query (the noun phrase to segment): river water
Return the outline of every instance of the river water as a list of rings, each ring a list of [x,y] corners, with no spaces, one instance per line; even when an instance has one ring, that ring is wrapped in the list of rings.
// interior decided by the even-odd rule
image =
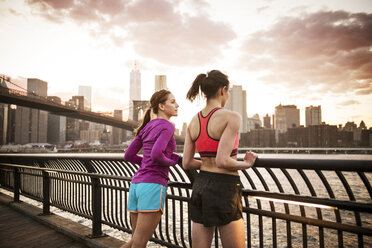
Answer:
[[[350,154],[328,154],[258,154],[259,158],[279,158],[312,159],[331,159],[372,160],[372,155]],[[360,178],[354,173],[343,172],[343,173],[354,193],[357,201],[372,204],[372,200],[364,186],[360,184]],[[345,200],[349,200],[348,196],[339,184],[339,179],[334,172],[323,172],[335,193],[336,199]],[[318,197],[330,198],[329,197],[317,175],[311,171],[305,171],[313,185]],[[91,221],[86,219],[64,211],[54,207],[50,207],[52,212],[87,226],[91,227]],[[302,224],[292,223],[292,247],[302,247]],[[252,215],[251,220],[252,234],[251,239],[252,247],[258,247],[259,241],[259,233],[258,228],[253,228],[259,226],[259,220],[256,216]],[[307,225],[308,243],[309,246],[319,246],[319,239],[318,228]],[[119,239],[128,241],[131,235],[116,229],[103,225],[103,232]],[[271,218],[264,218],[264,236],[265,242],[264,247],[268,247],[272,246]],[[329,229],[325,229],[326,247],[337,247],[337,232]],[[344,247],[355,247],[357,243],[357,239],[355,235],[349,235],[344,232]],[[342,222],[351,224],[355,223],[355,218],[353,212],[344,210],[341,214]],[[290,192],[289,185],[285,183],[286,179],[279,169],[273,169],[273,171],[278,177],[286,193]],[[361,214],[363,226],[372,228],[372,216],[369,214]],[[322,210],[323,219],[333,221],[335,221],[334,210]],[[259,183],[257,176],[252,170],[248,170],[248,174],[256,183],[257,190],[265,190],[263,186]],[[305,207],[306,217],[317,219],[317,214],[314,208]],[[285,235],[278,235],[277,241],[279,247],[286,247],[287,244]],[[42,208],[42,203],[21,196],[21,200]],[[282,230],[286,233],[286,225],[285,221],[277,220],[277,230]],[[274,191],[278,192],[277,185],[271,180],[267,180],[267,186]],[[298,206],[290,206],[290,213],[301,216]],[[302,195],[310,195],[305,184],[303,188],[299,182],[299,190]],[[372,238],[368,237],[364,239],[364,247],[372,247]],[[283,204],[274,203],[276,212],[284,212]],[[251,188],[244,175],[240,175],[245,188]],[[270,204],[261,200],[262,208],[266,210],[270,210]],[[271,178],[263,168],[259,168],[260,173],[266,178]],[[251,208],[257,208],[257,201],[251,199],[250,204]],[[289,173],[295,180],[300,176],[294,171]],[[147,247],[161,247],[163,246],[150,242]],[[372,173],[365,173],[370,183],[372,181]],[[100,157],[110,157],[114,154],[99,154]],[[0,188],[0,192],[10,195],[13,194]],[[187,208],[185,208],[185,213],[187,216]],[[242,154],[237,155],[242,158]]]

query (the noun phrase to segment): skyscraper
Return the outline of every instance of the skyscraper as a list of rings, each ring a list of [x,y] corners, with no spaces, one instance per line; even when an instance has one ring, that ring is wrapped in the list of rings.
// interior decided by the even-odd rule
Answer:
[[[75,141],[80,139],[80,122],[83,122],[75,118],[67,117],[66,120],[66,140],[69,141]],[[87,110],[87,101],[86,97],[82,96],[72,96],[72,98],[67,102],[66,103],[68,106],[76,108],[79,111],[83,111]]]
[[[166,79],[166,75],[155,75],[155,91],[158,91],[162,89],[168,89],[167,86]]]
[[[4,104],[0,103],[0,145],[3,145],[7,143],[8,124],[8,120],[9,110],[10,109],[8,104]],[[1,83],[1,87],[6,90],[7,88],[7,86],[4,79],[3,79]]]
[[[129,101],[129,119],[133,120],[133,100],[141,100],[141,74],[136,65],[136,62],[134,65],[134,69],[132,70],[130,74]]]
[[[275,117],[274,128],[281,133],[282,133],[286,132],[288,128],[300,127],[300,112],[296,105],[281,105],[281,104],[275,107]]]
[[[78,96],[84,96],[87,100],[87,109],[90,111],[92,107],[92,87],[90,86],[79,86],[78,91]]]
[[[57,115],[50,113],[48,113],[48,125],[47,138],[47,142],[53,144],[63,144],[66,140],[66,117],[64,116]],[[47,99],[54,102],[61,104],[61,98],[56,96],[48,96]]]
[[[16,125],[15,126],[15,143],[19,144],[34,143],[47,143],[47,111],[44,111],[36,109],[32,109],[25,107],[20,107],[18,106],[16,111],[15,118]],[[28,78],[27,81],[27,90],[29,96],[34,96],[47,97],[47,82],[34,78]]]
[[[266,116],[263,117],[264,127],[267,128],[271,128],[271,118],[267,113]]]
[[[113,139],[112,143],[115,145],[116,144],[120,144],[125,141],[126,141],[126,131],[120,128],[114,127],[112,129]],[[123,111],[121,110],[114,110],[114,118],[119,120],[122,121],[123,119]]]
[[[228,101],[225,106],[225,108],[234,111],[238,112],[242,117],[242,123],[240,126],[240,130],[238,132],[243,133],[247,132],[247,119],[246,98],[246,91],[242,89],[242,86],[238,85],[233,85],[233,86],[230,90],[230,96]]]
[[[321,118],[321,106],[311,106],[313,105],[306,107],[305,115],[306,121],[306,127],[312,126],[315,125],[320,125],[322,121]]]

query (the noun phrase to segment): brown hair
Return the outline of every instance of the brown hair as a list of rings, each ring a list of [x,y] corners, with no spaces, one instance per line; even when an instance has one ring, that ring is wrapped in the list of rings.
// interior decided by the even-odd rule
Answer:
[[[218,70],[213,70],[205,74],[199,74],[195,79],[192,85],[187,94],[186,98],[190,100],[192,102],[198,96],[200,91],[202,92],[207,99],[216,95],[218,91],[221,87],[229,87],[229,83],[228,76],[224,74]]]
[[[146,111],[143,120],[141,124],[134,132],[135,132],[135,136],[137,136],[139,132],[143,129],[148,122],[150,122],[151,116],[151,109],[156,115],[158,112],[159,108],[159,104],[164,103],[167,99],[169,94],[171,94],[171,92],[163,89],[163,90],[156,91],[152,96],[150,100],[150,106]]]

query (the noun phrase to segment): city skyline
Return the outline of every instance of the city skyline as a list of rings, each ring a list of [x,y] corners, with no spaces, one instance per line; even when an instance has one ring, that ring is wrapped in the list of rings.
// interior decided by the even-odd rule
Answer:
[[[93,111],[104,111],[118,109],[128,111],[129,87],[129,75],[135,60],[141,73],[142,83],[141,100],[148,100],[154,92],[154,75],[166,75],[168,87],[180,103],[180,116],[171,120],[179,127],[190,119],[203,106],[203,102],[190,103],[185,100],[186,93],[196,75],[214,69],[219,69],[228,75],[233,85],[241,85],[247,96],[247,114],[249,118],[258,112],[261,117],[274,114],[276,105],[296,105],[300,110],[301,125],[305,125],[305,107],[322,105],[322,121],[335,125],[353,121],[358,124],[363,120],[368,127],[372,126],[372,117],[370,109],[372,105],[372,72],[371,68],[372,46],[371,34],[372,5],[367,1],[304,1],[300,3],[289,1],[231,1],[228,6],[222,1],[151,1],[113,1],[103,6],[89,1],[76,5],[74,1],[63,1],[53,2],[40,0],[36,1],[1,1],[0,6],[1,20],[0,24],[1,44],[0,72],[20,81],[24,81],[28,78],[37,78],[49,83],[48,95],[59,95],[65,102],[76,93],[76,85],[92,86]]]

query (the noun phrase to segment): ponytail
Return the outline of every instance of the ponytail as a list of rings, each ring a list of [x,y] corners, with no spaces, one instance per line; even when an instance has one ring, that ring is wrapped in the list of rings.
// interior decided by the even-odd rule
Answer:
[[[199,94],[202,82],[204,81],[207,76],[206,74],[199,74],[195,79],[192,85],[187,94],[186,99],[190,100],[192,103],[195,99]]]
[[[228,76],[224,74],[218,70],[213,70],[205,74],[199,74],[195,79],[192,85],[187,94],[186,99],[190,100],[192,102],[198,96],[200,92],[202,92],[204,97],[208,99],[209,99],[215,96],[220,88],[223,87],[229,87],[229,83]]]
[[[135,131],[135,136],[137,136],[139,132],[143,129],[148,122],[150,122],[151,118],[151,108],[148,108],[145,113],[143,120],[140,126],[136,129],[135,129],[134,133]]]

